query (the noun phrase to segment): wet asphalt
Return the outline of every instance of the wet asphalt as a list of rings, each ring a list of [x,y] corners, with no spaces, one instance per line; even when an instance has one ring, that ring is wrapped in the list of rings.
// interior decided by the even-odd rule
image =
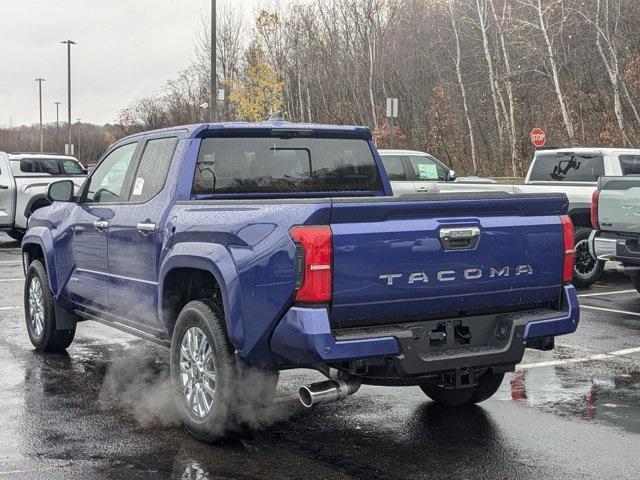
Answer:
[[[65,355],[35,354],[26,335],[22,305],[23,276],[18,244],[0,233],[0,479],[258,479],[397,479],[459,479],[638,478],[640,474],[640,296],[616,270],[609,268],[600,284],[581,292],[582,320],[577,334],[559,338],[554,352],[527,352],[520,370],[507,376],[497,396],[473,408],[446,410],[430,402],[418,388],[365,387],[343,402],[302,410],[293,398],[298,386],[321,378],[313,371],[284,371],[279,384],[280,400],[269,425],[216,445],[204,445],[193,440],[177,422],[168,388],[168,350],[90,321],[79,325],[76,339]]]

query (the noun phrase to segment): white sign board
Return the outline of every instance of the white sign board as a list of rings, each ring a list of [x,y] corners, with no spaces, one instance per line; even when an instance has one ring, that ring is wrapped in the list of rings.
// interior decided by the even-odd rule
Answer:
[[[218,89],[217,92],[217,101],[220,102],[224,102],[225,96],[225,89]]]
[[[70,144],[65,144],[65,155],[74,155],[74,144],[68,145]]]
[[[397,118],[398,116],[398,99],[396,98],[387,98],[386,101],[386,116],[389,118]]]

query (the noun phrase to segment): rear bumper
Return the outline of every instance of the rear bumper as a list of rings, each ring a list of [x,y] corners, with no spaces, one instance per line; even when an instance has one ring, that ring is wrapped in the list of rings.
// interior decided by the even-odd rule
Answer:
[[[621,262],[630,265],[640,265],[640,249],[637,237],[620,236],[614,232],[594,231],[590,234],[589,245],[591,255],[600,260],[612,260]]]
[[[434,320],[386,326],[331,331],[327,310],[323,308],[292,307],[276,327],[270,343],[272,352],[281,358],[284,365],[304,366],[380,358],[394,359],[401,364],[395,369],[402,375],[416,375],[466,366],[483,366],[519,363],[528,341],[572,333],[576,330],[579,322],[579,307],[576,292],[573,286],[563,286],[563,311],[545,309],[472,317]],[[441,327],[449,334],[442,344],[434,346],[429,333]],[[469,330],[471,337],[468,346],[457,342],[458,332],[454,333],[455,327]]]

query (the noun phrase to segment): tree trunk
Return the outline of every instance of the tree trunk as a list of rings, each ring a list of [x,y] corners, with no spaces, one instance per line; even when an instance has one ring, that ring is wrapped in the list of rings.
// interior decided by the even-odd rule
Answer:
[[[564,125],[571,144],[575,143],[575,140],[573,124],[568,112],[560,83],[558,70],[553,49],[546,24],[545,23],[543,13],[542,0],[537,0],[537,11],[540,29],[543,35],[547,48],[549,64],[551,68],[555,91],[557,98],[560,107]]]
[[[500,114],[500,107],[498,101],[498,95],[495,78],[492,58],[490,50],[487,29],[486,15],[487,9],[486,0],[476,0],[476,4],[481,31],[482,35],[484,55],[487,65],[489,81],[493,103],[494,113],[498,134],[498,161],[501,166],[502,162],[503,144],[504,139],[503,124]]]
[[[374,68],[375,46],[375,38],[368,38],[369,62],[369,68],[368,83],[370,102],[371,111],[374,130],[378,128],[376,112],[375,105],[375,101],[373,85],[374,81]]]
[[[448,0],[448,4],[451,22],[455,40],[456,48],[456,55],[455,64],[458,83],[460,89],[465,117],[469,134],[473,170],[473,174],[477,176],[478,168],[476,154],[474,132],[472,122],[470,118],[465,85],[463,79],[461,68],[461,49],[458,28],[455,21],[453,6],[452,0]]]
[[[509,109],[508,113],[509,139],[511,154],[511,160],[512,176],[518,176],[517,153],[517,130],[515,120],[515,106],[514,101],[513,88],[511,80],[512,74],[506,40],[502,26],[498,19],[493,0],[490,0],[490,4],[494,17],[497,28],[501,48],[505,66],[504,84],[508,102]]]

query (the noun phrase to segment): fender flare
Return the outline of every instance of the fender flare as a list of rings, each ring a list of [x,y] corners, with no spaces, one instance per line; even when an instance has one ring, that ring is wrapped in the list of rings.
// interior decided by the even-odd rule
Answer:
[[[53,295],[57,298],[59,293],[59,289],[53,243],[51,233],[46,227],[33,227],[28,230],[23,239],[21,250],[22,250],[23,268],[26,274],[27,266],[25,262],[25,250],[28,245],[38,245],[42,251],[45,263],[45,267],[49,278],[50,287]]]
[[[165,280],[170,271],[177,268],[189,268],[207,271],[213,275],[220,288],[225,316],[225,321],[230,340],[236,348],[241,349],[244,344],[244,330],[242,322],[239,286],[239,278],[234,261],[227,249],[221,245],[202,242],[185,242],[176,244],[162,262],[159,274],[160,282],[158,296],[159,300],[164,297]],[[158,300],[159,318],[164,318],[162,307],[162,302]]]
[[[30,198],[25,207],[24,213],[24,217],[28,219],[30,215],[31,211],[32,208],[35,203],[41,200],[45,200],[47,202],[47,206],[48,205],[52,204],[48,201],[46,194],[42,193],[41,194],[37,194]]]

